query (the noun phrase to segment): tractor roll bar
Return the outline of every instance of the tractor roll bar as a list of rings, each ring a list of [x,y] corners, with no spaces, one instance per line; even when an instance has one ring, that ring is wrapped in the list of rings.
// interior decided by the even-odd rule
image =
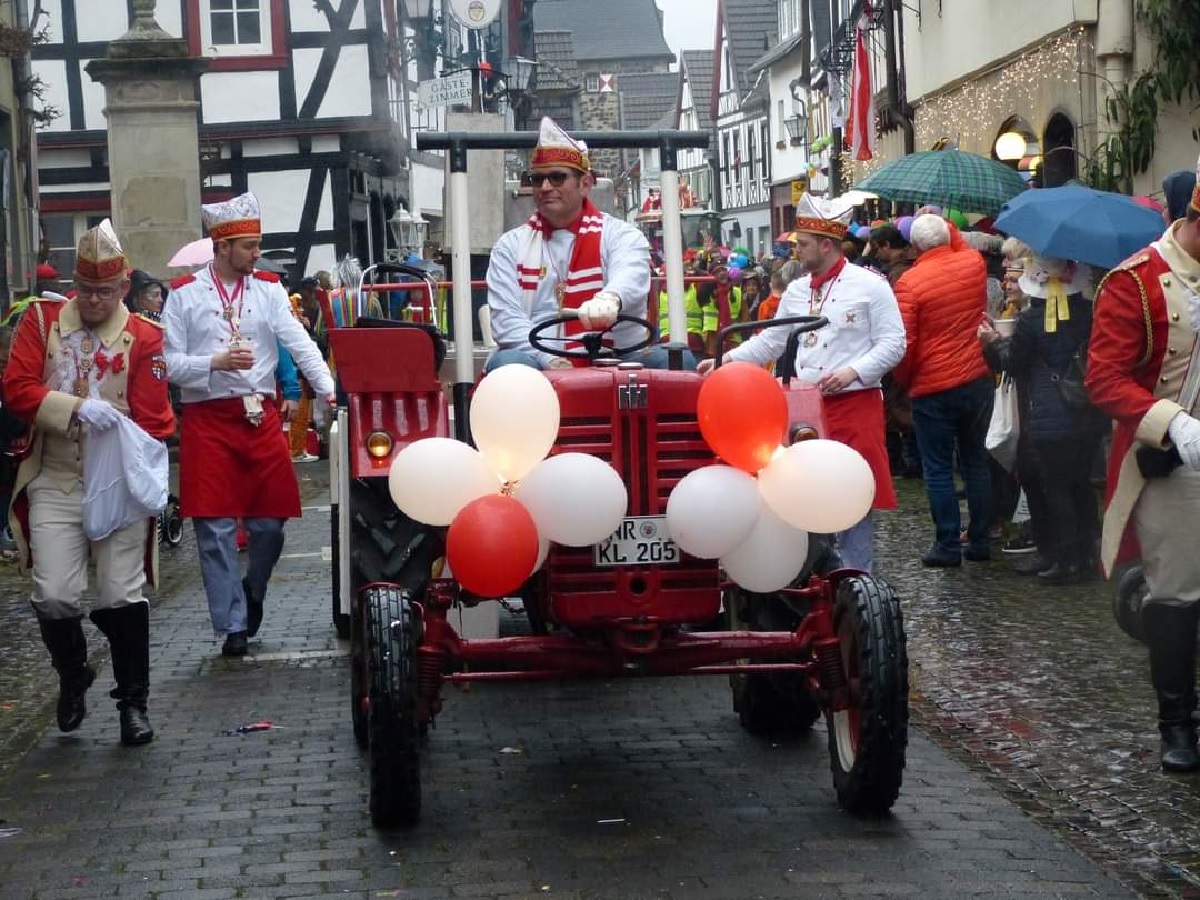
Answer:
[[[453,223],[451,239],[454,317],[455,379],[452,389],[456,437],[470,443],[469,418],[469,395],[474,380],[473,357],[473,319],[470,286],[468,151],[472,149],[491,150],[535,148],[538,138],[538,132],[422,132],[417,135],[417,150],[447,150],[446,206]],[[581,132],[573,136],[587,143],[589,149],[623,149],[658,148],[660,158],[660,183],[662,196],[663,250],[667,279],[670,341],[686,347],[687,339],[683,293],[683,253],[678,186],[678,150],[692,148],[704,149],[709,146],[709,133],[696,131],[652,130],[639,132]]]

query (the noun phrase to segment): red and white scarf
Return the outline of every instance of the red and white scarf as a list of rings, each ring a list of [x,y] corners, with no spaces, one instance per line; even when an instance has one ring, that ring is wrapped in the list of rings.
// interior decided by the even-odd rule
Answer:
[[[603,226],[603,214],[585,197],[580,217],[566,228],[576,235],[567,270],[560,309],[577,309],[605,286],[601,255],[601,242]],[[556,229],[543,220],[536,211],[527,223],[530,228],[530,237],[518,265],[518,281],[521,288],[524,307],[528,313],[532,313],[541,280],[552,273],[557,277],[545,251],[544,243]],[[586,330],[577,319],[567,324],[564,330],[564,337]]]

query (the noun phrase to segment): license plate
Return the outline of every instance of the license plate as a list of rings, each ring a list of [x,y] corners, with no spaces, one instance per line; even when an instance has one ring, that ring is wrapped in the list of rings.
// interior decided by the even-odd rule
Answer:
[[[665,516],[628,517],[623,520],[619,528],[606,540],[594,546],[594,561],[596,566],[635,566],[672,564],[680,561],[680,551],[670,538],[667,528]]]

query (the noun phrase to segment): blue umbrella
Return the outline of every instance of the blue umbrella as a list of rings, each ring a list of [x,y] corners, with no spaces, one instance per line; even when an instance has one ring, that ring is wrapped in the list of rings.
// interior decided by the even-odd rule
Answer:
[[[1128,196],[1074,185],[1030,190],[1013,198],[1004,205],[994,224],[996,230],[1024,241],[1038,255],[1078,261],[1108,270],[1160,236],[1166,228],[1161,214],[1141,205]]]

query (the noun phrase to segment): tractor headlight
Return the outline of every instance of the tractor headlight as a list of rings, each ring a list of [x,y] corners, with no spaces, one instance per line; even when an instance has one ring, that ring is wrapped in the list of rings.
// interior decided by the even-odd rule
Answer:
[[[816,428],[806,423],[798,423],[792,425],[789,430],[789,445],[819,438],[819,434]]]
[[[391,437],[388,433],[380,431],[374,431],[369,434],[366,441],[366,445],[368,453],[372,458],[379,459],[385,459],[390,455],[393,445],[393,441]]]

